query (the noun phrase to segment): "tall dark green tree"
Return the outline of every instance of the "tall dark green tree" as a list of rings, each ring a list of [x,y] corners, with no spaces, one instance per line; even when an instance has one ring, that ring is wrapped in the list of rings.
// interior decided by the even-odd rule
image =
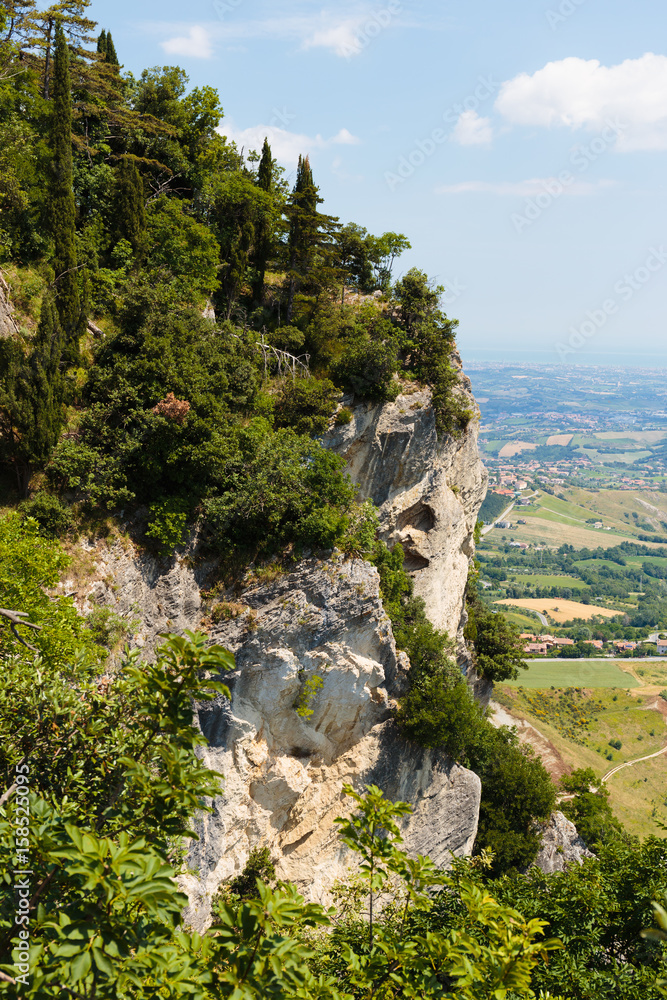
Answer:
[[[119,62],[112,37],[111,33],[108,31],[106,41],[106,58],[108,63],[117,67],[119,67]]]
[[[53,296],[47,294],[43,301],[39,326],[34,339],[27,352],[18,338],[5,338],[0,353],[0,453],[5,461],[14,466],[20,492],[25,496],[35,467],[46,462],[57,442],[64,424],[65,416],[64,399],[65,389],[62,371],[64,336]]]
[[[107,48],[107,37],[106,32],[104,28],[98,37],[97,44],[97,51],[101,56],[106,56]]]
[[[269,218],[263,217],[259,221],[256,227],[255,237],[254,264],[256,273],[253,285],[253,299],[261,304],[267,265],[270,257],[272,245],[272,234]],[[271,148],[265,136],[257,177],[257,186],[261,189],[270,194],[273,187],[273,161]]]
[[[71,133],[72,125],[71,90],[69,66],[69,53],[62,25],[58,23],[56,27],[54,68],[51,146],[53,158],[51,172],[50,199],[50,213],[51,229],[54,241],[54,267],[56,278],[56,300],[61,324],[67,339],[73,341],[80,330],[81,318],[81,309],[77,270],[77,262],[75,228],[75,204],[73,188],[72,145]]]
[[[299,158],[296,181],[287,210],[289,222],[288,251],[288,283],[287,324],[292,320],[296,292],[313,273],[318,264],[323,272],[329,262],[327,252],[331,249],[330,242],[338,220],[318,212],[318,206],[323,200],[319,195],[319,189],[314,183],[312,171],[308,156]]]
[[[114,208],[114,242],[124,239],[130,243],[136,255],[140,256],[143,248],[146,225],[145,200],[143,181],[135,163],[125,157],[120,162],[116,171],[116,192]]]

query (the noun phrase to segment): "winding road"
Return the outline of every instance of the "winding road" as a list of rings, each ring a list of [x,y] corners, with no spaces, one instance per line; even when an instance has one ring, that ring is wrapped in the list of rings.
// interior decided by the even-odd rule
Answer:
[[[600,781],[603,783],[607,782],[609,778],[624,768],[628,767],[640,762],[660,756],[667,753],[667,745],[655,753],[618,765],[605,774]]]

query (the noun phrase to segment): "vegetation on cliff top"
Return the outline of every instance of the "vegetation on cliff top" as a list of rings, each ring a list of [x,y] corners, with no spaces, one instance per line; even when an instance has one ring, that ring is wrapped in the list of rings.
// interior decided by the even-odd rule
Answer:
[[[404,235],[388,231],[378,236],[321,212],[322,199],[307,157],[301,158],[292,190],[265,140],[262,150],[245,157],[224,135],[223,110],[213,87],[189,88],[187,75],[178,67],[152,67],[136,78],[122,71],[113,41],[105,31],[96,38],[85,0],[38,9],[32,0],[14,0],[0,16],[0,258],[21,320],[21,333],[0,343],[0,461],[13,472],[19,495],[48,494],[74,513],[69,522],[139,507],[152,509],[146,538],[166,553],[182,538],[164,504],[177,505],[180,519],[202,518],[211,539],[233,559],[246,560],[289,544],[361,546],[352,491],[336,459],[324,456],[312,437],[328,427],[346,391],[362,399],[390,400],[413,379],[432,387],[439,431],[457,434],[470,418],[467,398],[460,390],[454,338],[456,323],[440,311],[440,290],[415,268],[392,284],[392,267],[409,243]],[[213,305],[217,320],[201,318],[204,308]],[[32,512],[42,519],[43,501]]]

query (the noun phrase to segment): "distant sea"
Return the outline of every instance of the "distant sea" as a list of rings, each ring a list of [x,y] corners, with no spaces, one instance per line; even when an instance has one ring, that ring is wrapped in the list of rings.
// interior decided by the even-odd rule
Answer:
[[[523,350],[499,350],[467,349],[459,342],[459,348],[464,365],[471,362],[518,364],[556,365],[566,367],[555,351]],[[568,365],[587,366],[626,367],[653,369],[667,369],[667,354],[635,353],[615,353],[611,352],[599,353],[578,351]]]

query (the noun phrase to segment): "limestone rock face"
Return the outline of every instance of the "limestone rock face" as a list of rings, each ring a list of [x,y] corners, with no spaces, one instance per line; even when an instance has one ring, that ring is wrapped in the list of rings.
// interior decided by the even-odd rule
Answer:
[[[277,860],[278,876],[295,882],[310,899],[326,900],[334,880],[344,875],[355,859],[338,840],[334,819],[349,812],[351,804],[341,790],[347,782],[359,790],[371,782],[380,786],[389,798],[410,801],[415,811],[403,821],[406,850],[426,854],[444,866],[453,855],[469,854],[476,834],[481,786],[478,777],[441,754],[406,744],[389,718],[394,696],[404,685],[407,662],[396,650],[389,620],[381,607],[378,572],[363,560],[308,561],[301,563],[299,571],[244,593],[238,617],[215,628],[210,637],[235,652],[237,669],[224,677],[232,693],[231,703],[223,699],[198,707],[199,724],[209,744],[201,753],[207,765],[225,775],[221,796],[214,801],[214,813],[203,815],[190,859],[200,876],[183,882],[191,900],[189,920],[197,928],[207,923],[210,899],[222,880],[240,872],[254,846],[268,846]]]
[[[533,864],[546,874],[561,872],[570,864],[582,864],[584,859],[595,856],[587,847],[577,830],[575,825],[560,811],[555,811],[545,825],[542,836],[542,846]]]
[[[460,437],[445,434],[438,440],[430,389],[423,389],[398,396],[394,403],[357,405],[350,424],[335,428],[323,437],[324,444],[344,457],[348,464],[348,470],[363,499],[370,498],[379,507],[382,537],[391,545],[401,542],[406,555],[405,567],[413,576],[416,594],[425,600],[426,612],[432,623],[456,637],[462,622],[463,597],[470,559],[474,551],[473,533],[478,513],[486,492],[488,475],[479,457],[477,446],[478,425],[474,420]],[[471,409],[476,407],[467,377],[460,373],[460,391],[468,396]]]
[[[11,336],[19,332],[18,328],[14,315],[14,310],[10,300],[10,291],[8,285],[0,273],[0,338]]]

